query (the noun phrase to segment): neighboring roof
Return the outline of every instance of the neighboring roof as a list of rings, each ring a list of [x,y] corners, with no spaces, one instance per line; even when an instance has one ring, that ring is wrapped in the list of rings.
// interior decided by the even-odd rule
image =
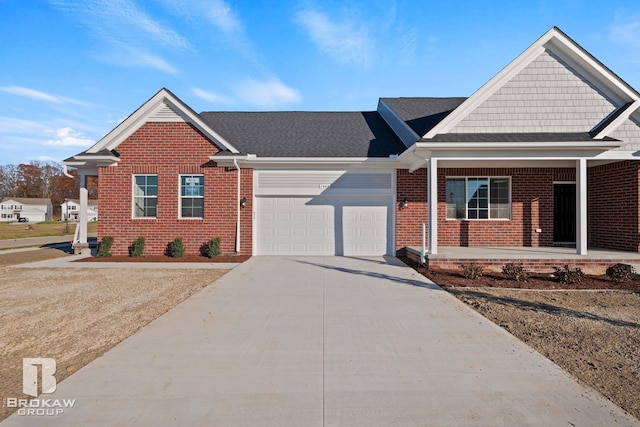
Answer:
[[[20,203],[24,205],[46,205],[52,202],[47,198],[29,198],[9,197],[0,198],[0,204],[10,200]]]
[[[381,100],[387,104],[417,135],[421,136],[425,134],[467,99],[468,98],[462,97],[432,98],[433,97],[412,97],[408,98],[403,97],[399,98],[381,98]]]
[[[370,112],[204,112],[199,115],[206,124],[217,132],[227,141],[243,153],[254,154],[261,157],[385,157],[402,153],[406,147],[376,111]]]
[[[581,132],[577,133],[457,133],[439,134],[428,141],[436,142],[582,142],[595,141],[589,132]],[[602,140],[609,141],[616,141],[615,139],[607,137]]]

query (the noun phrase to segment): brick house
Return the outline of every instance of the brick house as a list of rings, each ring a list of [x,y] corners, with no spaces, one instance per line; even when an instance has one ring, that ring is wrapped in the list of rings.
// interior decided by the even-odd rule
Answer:
[[[101,213],[98,234],[114,236],[113,253],[124,254],[138,235],[147,238],[148,253],[161,253],[176,236],[184,237],[188,252],[195,253],[212,237],[221,237],[224,251],[258,255],[393,255],[404,248],[422,245],[424,223],[429,254],[438,254],[438,246],[515,246],[524,247],[575,246],[577,255],[586,255],[588,246],[636,252],[640,250],[639,198],[640,94],[554,26],[469,98],[381,98],[374,112],[196,112],[164,88],[91,148],[64,161],[66,165],[77,168],[81,176],[99,176]],[[86,230],[80,230],[80,242],[86,242]],[[86,189],[81,189],[81,203],[86,203]]]

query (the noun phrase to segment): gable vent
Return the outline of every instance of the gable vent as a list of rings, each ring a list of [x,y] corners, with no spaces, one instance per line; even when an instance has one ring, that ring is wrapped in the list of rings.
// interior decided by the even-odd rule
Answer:
[[[153,122],[183,122],[185,121],[180,110],[172,104],[163,102],[152,114],[150,114],[147,120]]]

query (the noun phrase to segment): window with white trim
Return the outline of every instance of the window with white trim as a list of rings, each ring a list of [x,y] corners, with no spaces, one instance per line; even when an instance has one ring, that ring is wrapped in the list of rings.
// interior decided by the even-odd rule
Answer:
[[[204,218],[204,175],[180,175],[180,218]]]
[[[510,219],[510,178],[506,177],[454,177],[446,179],[446,219]]]
[[[157,213],[158,179],[158,175],[133,175],[133,214],[134,218],[157,218]]]

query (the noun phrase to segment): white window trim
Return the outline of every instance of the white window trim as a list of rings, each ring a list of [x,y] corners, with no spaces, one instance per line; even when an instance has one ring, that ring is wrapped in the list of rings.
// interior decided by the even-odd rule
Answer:
[[[182,217],[182,201],[183,197],[196,198],[200,198],[204,199],[204,194],[201,196],[182,196],[181,192],[182,188],[182,177],[192,177],[199,176],[203,177],[203,193],[204,191],[204,174],[180,174],[178,177],[178,219],[185,220],[200,220],[204,219],[204,202],[203,205],[203,217]]]
[[[154,176],[158,177],[158,174],[148,174],[141,173],[143,174],[132,174],[132,191],[131,195],[132,197],[131,202],[132,200],[131,209],[131,215],[132,219],[141,220],[154,220],[158,219],[157,214],[158,205],[156,203],[156,216],[151,217],[147,216],[141,217],[135,215],[135,198],[136,200],[135,191],[136,182],[135,178],[138,176]],[[143,196],[146,198],[158,198],[158,195],[154,196]],[[158,189],[159,187],[159,179],[158,181]]]
[[[486,176],[445,176],[445,189],[447,179],[465,179],[465,199],[466,201],[466,195],[468,179],[486,178],[490,182],[491,179],[508,179],[508,205],[509,209],[508,218],[500,218],[472,219],[468,218],[468,203],[465,201],[465,218],[448,218],[446,210],[446,196],[445,199],[445,215],[447,221],[512,221],[512,176],[484,175]],[[490,187],[489,190],[489,214],[490,216]]]

